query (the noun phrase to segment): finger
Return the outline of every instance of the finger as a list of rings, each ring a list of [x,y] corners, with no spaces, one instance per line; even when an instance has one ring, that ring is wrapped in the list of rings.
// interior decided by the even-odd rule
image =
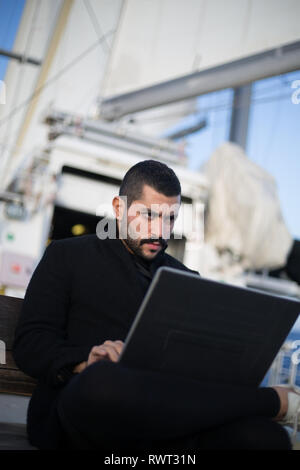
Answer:
[[[105,347],[102,345],[98,346],[96,346],[92,349],[91,353],[96,356],[101,355],[99,356],[107,354],[107,352],[106,347]]]
[[[102,345],[102,346],[106,346],[106,345],[110,346],[114,345],[115,341],[110,340],[106,340]]]
[[[123,346],[123,345],[122,341],[116,340],[118,341],[113,341],[108,340],[102,345],[110,347],[114,349],[119,356],[122,350]]]
[[[102,359],[106,357],[108,354],[104,347],[97,346],[95,347],[93,347],[90,354],[88,358],[88,363],[90,364]]]
[[[121,353],[123,348],[123,344],[121,342],[121,344],[117,342],[115,342],[115,344],[113,346],[117,352],[119,356]]]
[[[105,359],[107,357],[105,356],[93,356],[88,359],[87,364],[88,366],[95,363]]]
[[[105,349],[107,352],[109,359],[113,362],[117,362],[118,360],[119,355],[118,353],[113,346],[107,345],[105,345]]]

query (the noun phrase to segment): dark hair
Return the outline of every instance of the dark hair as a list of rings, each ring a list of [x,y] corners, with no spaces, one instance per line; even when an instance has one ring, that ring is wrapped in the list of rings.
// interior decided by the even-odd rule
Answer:
[[[178,178],[173,170],[163,163],[155,160],[144,160],[131,167],[124,176],[119,192],[119,196],[127,196],[127,207],[130,207],[133,201],[139,199],[142,194],[144,185],[146,184],[150,186],[158,192],[163,194],[166,196],[176,196],[181,194],[181,186]]]

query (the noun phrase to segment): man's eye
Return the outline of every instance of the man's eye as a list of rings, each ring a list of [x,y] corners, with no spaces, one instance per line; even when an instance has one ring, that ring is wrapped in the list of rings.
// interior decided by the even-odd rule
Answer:
[[[147,215],[148,216],[148,220],[153,220],[157,219],[158,215],[154,213],[149,212]]]
[[[173,223],[175,219],[175,217],[173,216],[168,216],[170,217],[165,217],[164,219],[165,223]]]

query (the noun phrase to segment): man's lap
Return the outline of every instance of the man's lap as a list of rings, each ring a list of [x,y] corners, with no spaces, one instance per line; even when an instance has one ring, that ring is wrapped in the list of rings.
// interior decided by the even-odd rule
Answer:
[[[290,445],[286,430],[266,416],[249,416],[216,426],[202,428],[199,422],[199,431],[192,412],[190,418],[190,432],[185,420],[184,429],[180,435],[180,426],[176,423],[178,409],[190,394],[188,389],[185,396],[174,394],[174,384],[185,384],[186,388],[194,387],[195,381],[191,381],[159,372],[129,371],[118,364],[99,361],[72,379],[62,392],[57,409],[63,429],[73,446],[85,448],[109,447],[113,450],[132,448],[144,450],[168,448],[183,449],[247,448],[281,448],[288,449]],[[161,393],[170,393],[170,406],[173,411],[173,416],[166,412],[167,424],[163,418],[164,409],[157,406],[159,399],[159,384],[163,385]],[[164,430],[160,431],[162,422]],[[170,388],[166,388],[169,380]]]

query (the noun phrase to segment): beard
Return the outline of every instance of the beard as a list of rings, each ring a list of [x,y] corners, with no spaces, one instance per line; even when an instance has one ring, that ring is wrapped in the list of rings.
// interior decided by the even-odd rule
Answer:
[[[157,255],[167,248],[168,244],[166,240],[162,237],[154,239],[155,238],[138,240],[131,238],[128,234],[127,237],[124,241],[127,245],[134,253],[136,255],[144,259],[145,260],[150,260],[154,259]],[[158,252],[155,257],[151,258],[145,256],[144,251],[143,253],[142,246],[146,243],[150,243],[152,242],[159,242],[161,248]]]
[[[163,237],[149,238],[139,239],[131,237],[128,229],[127,220],[124,224],[125,217],[117,224],[117,238],[121,238],[123,243],[137,256],[147,261],[151,261],[160,253],[165,250],[168,246],[167,240]],[[158,242],[161,248],[154,257],[149,256],[145,256],[145,254],[142,248],[145,243],[150,243],[152,242]]]

